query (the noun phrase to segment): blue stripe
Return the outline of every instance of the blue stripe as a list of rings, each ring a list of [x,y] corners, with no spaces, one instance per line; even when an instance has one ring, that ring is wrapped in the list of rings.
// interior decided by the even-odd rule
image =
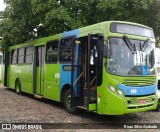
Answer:
[[[122,84],[118,84],[117,88],[121,89],[124,93],[126,95],[145,95],[152,94],[156,92],[157,84],[149,86],[138,87],[134,87],[126,86]]]
[[[64,65],[72,65],[69,63],[65,64],[60,64],[60,90],[62,90],[63,86],[66,84],[71,84],[71,71],[64,71],[63,68]],[[67,31],[69,32],[62,33],[62,38],[71,37],[69,36],[74,36],[75,35],[77,39],[79,36],[79,29],[74,29],[76,30]],[[75,59],[76,59],[75,63],[78,63],[78,45],[76,45],[76,54]],[[77,68],[75,68],[74,75],[74,82],[77,78]],[[74,86],[74,87],[75,92],[77,87],[75,86]]]
[[[67,64],[60,64],[60,74],[61,72],[60,77],[60,91],[61,91],[64,85],[67,84],[71,85],[71,71],[65,71],[63,70],[63,66],[69,65]],[[77,69],[76,67],[74,71],[73,82],[75,82],[77,78]],[[73,89],[74,89],[76,95],[77,91],[77,85],[74,85]]]
[[[71,84],[71,71],[64,71],[63,68],[64,65],[71,65],[69,64],[60,64],[60,89],[62,89],[62,87],[66,84]]]
[[[75,35],[77,39],[79,36],[79,29],[74,29],[76,30],[67,31],[69,32],[62,33],[62,38],[71,37],[69,36],[74,36]]]

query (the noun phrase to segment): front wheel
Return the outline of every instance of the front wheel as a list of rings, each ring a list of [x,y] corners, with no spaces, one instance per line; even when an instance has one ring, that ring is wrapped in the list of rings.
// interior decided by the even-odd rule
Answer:
[[[64,104],[66,111],[72,114],[74,114],[78,112],[78,109],[74,106],[71,107],[71,89],[68,89],[65,93],[64,100]]]
[[[15,90],[18,95],[22,94],[21,93],[21,84],[19,79],[17,79],[15,85]]]

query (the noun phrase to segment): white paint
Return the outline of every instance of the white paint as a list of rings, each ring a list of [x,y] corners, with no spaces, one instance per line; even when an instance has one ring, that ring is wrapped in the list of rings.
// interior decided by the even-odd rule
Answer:
[[[55,73],[55,78],[60,78],[60,74],[59,73]]]
[[[137,93],[137,90],[136,89],[132,89],[131,88],[130,93],[135,94]]]

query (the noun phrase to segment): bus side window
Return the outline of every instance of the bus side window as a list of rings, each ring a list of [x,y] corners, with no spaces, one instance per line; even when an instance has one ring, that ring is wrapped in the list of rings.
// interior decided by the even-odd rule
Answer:
[[[69,62],[71,62],[71,58],[72,60],[71,55],[71,50],[73,42],[73,38],[64,38],[66,39],[62,39],[60,43],[60,62],[64,63]]]
[[[17,51],[19,50],[16,49],[14,50],[12,50],[11,55],[11,64],[14,64],[12,65],[17,64]]]
[[[25,49],[25,54],[24,63],[27,64],[31,64],[33,59],[33,47],[31,46],[27,47]]]
[[[47,42],[46,49],[46,63],[57,63],[58,59],[58,42],[60,41],[57,40],[53,41]]]
[[[24,58],[25,48],[20,48],[18,54],[18,64],[23,64],[24,62]]]

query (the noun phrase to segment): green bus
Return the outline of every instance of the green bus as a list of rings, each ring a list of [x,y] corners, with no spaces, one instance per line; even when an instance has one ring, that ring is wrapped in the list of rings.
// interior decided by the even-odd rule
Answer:
[[[19,94],[22,92],[32,94],[36,97],[49,99],[63,103],[66,110],[71,113],[75,113],[79,108],[105,115],[119,115],[156,109],[158,97],[156,72],[155,61],[155,40],[152,28],[140,24],[122,21],[106,21],[59,34],[35,40],[28,41],[8,48],[4,55],[3,77],[2,81],[5,86],[15,89],[16,93]]]

